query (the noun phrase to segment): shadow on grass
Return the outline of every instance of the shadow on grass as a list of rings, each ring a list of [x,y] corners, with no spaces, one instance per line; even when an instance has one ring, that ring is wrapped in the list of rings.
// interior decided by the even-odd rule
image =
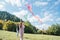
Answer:
[[[28,37],[24,37],[26,39],[30,39]]]
[[[1,37],[0,40],[2,40]]]

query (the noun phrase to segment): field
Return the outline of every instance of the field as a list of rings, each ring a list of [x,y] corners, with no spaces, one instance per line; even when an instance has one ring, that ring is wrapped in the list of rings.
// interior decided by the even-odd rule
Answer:
[[[24,40],[60,40],[60,36],[47,35],[37,34],[26,34],[25,32],[24,36]],[[19,40],[19,36],[17,37],[15,32],[11,32],[0,30],[0,40]]]

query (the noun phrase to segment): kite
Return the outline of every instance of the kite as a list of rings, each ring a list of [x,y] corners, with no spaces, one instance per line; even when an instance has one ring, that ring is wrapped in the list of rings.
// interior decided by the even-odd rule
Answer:
[[[38,18],[38,21],[42,22],[42,21],[39,17],[35,16],[32,10],[32,6],[28,4],[26,5],[28,9],[37,20]]]
[[[34,13],[32,11],[32,6],[28,4],[26,4],[26,5],[28,9],[32,14],[34,17]]]
[[[38,18],[38,21],[42,23],[42,21],[38,16],[34,16],[37,20]]]
[[[26,5],[28,9],[37,20],[42,23],[41,19],[37,16],[35,16],[32,10],[32,6],[28,4],[26,4]],[[18,31],[18,27],[16,28],[17,34],[17,38],[18,36],[18,34],[20,29],[20,27]],[[26,20],[28,15],[28,14],[27,14],[23,16]],[[22,0],[22,2],[23,4],[25,0]],[[20,21],[21,21],[21,20],[20,19]]]

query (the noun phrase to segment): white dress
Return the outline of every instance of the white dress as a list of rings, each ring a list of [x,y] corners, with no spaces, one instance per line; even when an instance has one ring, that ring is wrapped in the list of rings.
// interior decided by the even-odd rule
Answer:
[[[19,28],[20,38],[20,40],[23,40],[24,29],[25,27],[23,24],[21,28]]]

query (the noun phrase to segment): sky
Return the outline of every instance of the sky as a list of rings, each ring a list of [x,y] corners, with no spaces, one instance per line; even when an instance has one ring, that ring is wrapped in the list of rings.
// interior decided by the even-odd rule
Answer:
[[[60,0],[0,0],[0,11],[6,11],[20,18],[21,19],[25,21],[27,21],[28,20],[32,25],[34,25],[36,28],[38,28],[38,29],[47,29],[48,27],[53,24],[58,23],[60,24]],[[29,12],[29,10],[27,9],[26,4],[30,4],[32,6],[32,10],[35,16],[39,17],[42,20],[42,23],[37,20],[31,13],[31,12]],[[28,15],[26,16],[26,15]],[[26,17],[26,18],[25,18]]]

